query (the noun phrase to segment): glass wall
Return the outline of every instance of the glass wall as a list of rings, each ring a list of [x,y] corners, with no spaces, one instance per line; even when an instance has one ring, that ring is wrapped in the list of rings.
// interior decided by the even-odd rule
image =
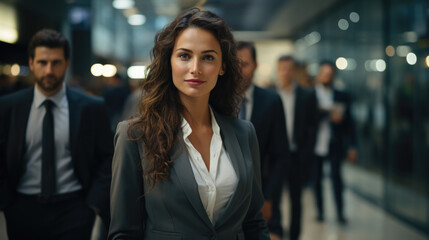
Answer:
[[[353,97],[353,111],[359,143],[359,162],[353,167],[372,174],[380,183],[375,185],[362,184],[361,182],[347,182],[351,189],[381,206],[394,215],[420,229],[429,233],[429,72],[429,1],[417,0],[412,1],[396,0],[350,0],[335,7],[310,24],[300,32],[295,40],[297,58],[306,62],[311,76],[316,74],[319,60],[326,59],[336,61],[339,71],[334,85],[351,93]]]

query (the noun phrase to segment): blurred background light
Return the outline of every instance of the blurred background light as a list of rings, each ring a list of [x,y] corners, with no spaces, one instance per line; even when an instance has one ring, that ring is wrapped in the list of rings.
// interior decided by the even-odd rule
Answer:
[[[128,77],[132,79],[142,79],[146,78],[146,66],[132,66],[128,68],[127,73]]]
[[[117,73],[117,69],[116,66],[115,66],[111,64],[106,64],[105,66],[104,64],[102,71],[102,75],[105,77],[112,77]]]
[[[17,42],[18,38],[17,16],[15,8],[11,6],[1,3],[0,4],[0,41],[1,41],[12,44]]]
[[[396,53],[397,51],[398,56],[402,57],[406,57],[408,53],[412,52],[411,51],[411,48],[409,46],[401,45],[396,48]]]
[[[418,41],[418,36],[416,32],[412,31],[408,32],[403,33],[403,37],[404,41],[411,43],[414,43]]]
[[[91,71],[90,69],[92,75],[97,77],[102,75],[103,73],[103,65],[98,63],[93,65],[92,64]]]
[[[129,24],[134,26],[143,25],[146,21],[146,17],[144,15],[140,14],[135,14],[128,17],[128,22]]]
[[[20,66],[17,64],[13,64],[10,69],[10,72],[12,76],[18,76],[20,72]]]
[[[340,19],[338,22],[338,27],[342,30],[347,30],[349,28],[349,24],[347,20],[345,19]]]
[[[113,7],[117,9],[127,9],[133,7],[135,4],[134,0],[114,0],[112,3]]]
[[[427,67],[429,67],[429,56],[427,56],[425,60],[426,66]]]
[[[406,59],[407,63],[411,65],[415,65],[417,61],[417,57],[416,54],[415,54],[411,52],[407,54]]]
[[[360,18],[359,14],[355,12],[351,12],[349,16],[350,20],[354,23],[355,23],[359,22]]]
[[[375,60],[375,70],[379,72],[384,72],[386,68],[386,62],[382,59],[377,59],[379,60]]]
[[[336,64],[337,68],[341,70],[343,70],[347,68],[348,64],[347,60],[345,58],[341,57],[339,57],[338,59],[337,57]]]
[[[390,45],[385,48],[385,52],[387,56],[391,57],[395,55],[395,48],[392,46]]]

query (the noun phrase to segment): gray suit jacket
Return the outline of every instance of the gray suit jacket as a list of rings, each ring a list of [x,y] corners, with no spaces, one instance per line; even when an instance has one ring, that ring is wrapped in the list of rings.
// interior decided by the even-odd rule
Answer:
[[[263,198],[260,180],[260,165],[258,143],[253,125],[249,122],[231,118],[215,113],[216,119],[220,127],[222,139],[225,149],[229,154],[233,166],[239,179],[236,190],[222,212],[214,226],[210,221],[200,199],[197,184],[181,137],[170,155],[174,161],[170,171],[170,178],[156,185],[157,186],[143,197],[144,189],[148,189],[148,184],[143,177],[140,160],[143,154],[142,143],[134,141],[130,141],[127,132],[129,122],[120,122],[115,138],[115,151],[112,168],[111,201],[111,221],[108,239],[133,239],[162,240],[187,239],[191,240],[216,239],[226,240],[245,239],[269,239],[268,229],[260,211],[263,204]]]

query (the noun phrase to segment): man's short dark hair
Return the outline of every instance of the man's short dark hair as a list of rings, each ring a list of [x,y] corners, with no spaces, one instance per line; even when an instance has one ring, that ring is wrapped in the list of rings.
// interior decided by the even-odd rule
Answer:
[[[278,62],[285,61],[292,61],[296,67],[298,64],[298,63],[294,57],[290,55],[283,55],[278,58]]]
[[[238,41],[237,44],[237,50],[241,50],[245,48],[249,49],[251,53],[252,58],[256,63],[256,50],[253,42],[242,41]]]
[[[34,59],[35,54],[35,50],[36,48],[41,46],[51,48],[62,48],[64,52],[64,56],[66,60],[68,60],[70,55],[70,49],[68,40],[60,33],[54,30],[50,29],[45,29],[38,31],[32,38],[28,47],[28,51],[30,58]]]
[[[330,66],[332,69],[334,73],[335,73],[337,69],[336,70],[336,66],[334,62],[330,60],[322,60],[319,65],[319,67],[322,67],[324,65]]]

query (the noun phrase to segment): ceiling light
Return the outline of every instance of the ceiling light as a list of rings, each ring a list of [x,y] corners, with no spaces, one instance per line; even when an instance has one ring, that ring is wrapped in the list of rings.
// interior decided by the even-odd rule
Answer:
[[[128,23],[131,25],[143,25],[146,21],[146,17],[144,15],[140,14],[135,14],[128,17]]]
[[[112,3],[113,7],[116,9],[127,9],[133,7],[135,3],[134,0],[114,0]]]

